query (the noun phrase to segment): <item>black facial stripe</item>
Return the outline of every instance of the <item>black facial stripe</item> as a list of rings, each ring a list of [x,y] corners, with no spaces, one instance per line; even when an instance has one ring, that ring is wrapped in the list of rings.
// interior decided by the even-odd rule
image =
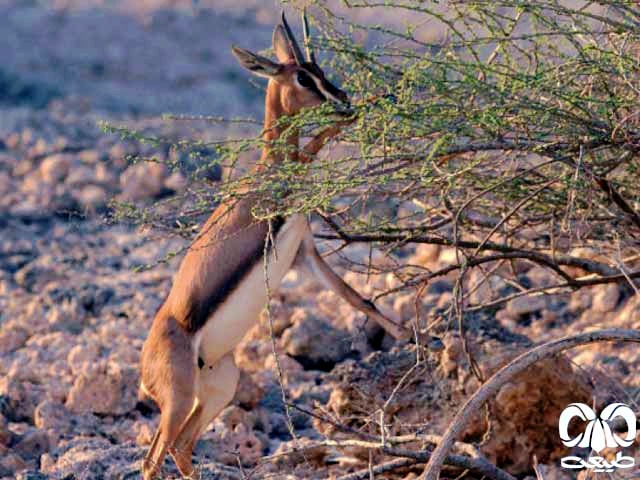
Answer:
[[[346,93],[341,90],[334,85],[326,79],[321,69],[315,64],[307,63],[305,66],[306,71],[312,74],[320,83],[323,89],[332,96],[336,98],[341,100],[346,97]]]
[[[331,83],[327,81],[323,81],[323,88],[332,95],[340,99],[345,94],[341,91]]]
[[[311,91],[319,97],[324,101],[326,98],[324,94],[320,90],[317,86],[314,76],[311,75],[307,72],[301,69],[298,73],[297,80],[300,85],[304,88],[306,88]]]
[[[315,82],[314,80],[312,84],[308,88],[322,99],[323,101],[326,100],[326,96],[319,90]]]

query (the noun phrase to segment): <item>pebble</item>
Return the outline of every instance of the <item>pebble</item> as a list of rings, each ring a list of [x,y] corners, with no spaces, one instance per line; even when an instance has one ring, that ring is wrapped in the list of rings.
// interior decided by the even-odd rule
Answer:
[[[120,184],[122,191],[121,195],[123,199],[131,201],[138,201],[153,198],[163,191],[166,174],[166,169],[165,165],[153,162],[142,162],[130,166],[120,175]]]
[[[513,315],[520,316],[539,311],[546,307],[546,299],[542,296],[533,296],[529,295],[515,298],[511,300],[507,303],[507,310]]]
[[[54,184],[63,180],[69,173],[73,160],[73,156],[66,154],[55,154],[44,159],[41,164],[39,171],[43,181]]]
[[[592,301],[594,310],[598,312],[605,313],[614,310],[618,303],[620,296],[620,290],[619,285],[613,284],[596,287],[595,290]]]

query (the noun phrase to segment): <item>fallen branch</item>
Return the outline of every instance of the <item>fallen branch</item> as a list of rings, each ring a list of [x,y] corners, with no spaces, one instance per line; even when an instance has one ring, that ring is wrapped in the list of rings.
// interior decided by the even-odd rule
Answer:
[[[512,476],[503,470],[501,470],[483,457],[473,458],[461,455],[448,455],[445,459],[445,464],[474,472],[480,475],[495,480],[517,480]],[[379,474],[394,470],[428,462],[431,455],[429,452],[411,452],[414,454],[409,458],[397,458],[376,466],[371,469],[367,468],[337,478],[337,480],[366,480],[370,478],[370,473]]]
[[[519,356],[497,372],[469,398],[456,415],[443,436],[442,441],[433,452],[422,477],[423,480],[437,480],[442,466],[448,457],[448,453],[462,433],[479,410],[490,398],[494,398],[502,387],[515,376],[523,372],[532,365],[541,360],[577,346],[591,343],[609,341],[624,341],[640,343],[640,330],[610,329],[571,336],[543,344]]]

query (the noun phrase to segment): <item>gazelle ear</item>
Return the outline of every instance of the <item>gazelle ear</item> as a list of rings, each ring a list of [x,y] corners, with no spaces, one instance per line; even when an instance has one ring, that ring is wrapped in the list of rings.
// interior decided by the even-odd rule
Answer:
[[[261,77],[270,78],[281,73],[282,69],[282,65],[272,61],[265,57],[253,53],[247,50],[232,45],[232,52],[242,67]]]
[[[277,59],[282,63],[286,63],[295,61],[295,56],[283,26],[281,25],[277,25],[274,30],[272,38],[273,49],[274,49]]]

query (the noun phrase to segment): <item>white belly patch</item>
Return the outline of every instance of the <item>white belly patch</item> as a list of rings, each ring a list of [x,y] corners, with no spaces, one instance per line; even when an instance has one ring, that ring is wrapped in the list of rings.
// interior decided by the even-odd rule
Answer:
[[[302,215],[293,215],[287,219],[275,239],[275,244],[268,254],[268,263],[266,279],[264,259],[262,259],[248,272],[229,296],[211,315],[206,323],[194,337],[194,345],[206,364],[213,364],[223,356],[232,351],[258,319],[260,313],[267,303],[267,283],[271,294],[275,292],[293,263],[306,230],[306,221]]]

